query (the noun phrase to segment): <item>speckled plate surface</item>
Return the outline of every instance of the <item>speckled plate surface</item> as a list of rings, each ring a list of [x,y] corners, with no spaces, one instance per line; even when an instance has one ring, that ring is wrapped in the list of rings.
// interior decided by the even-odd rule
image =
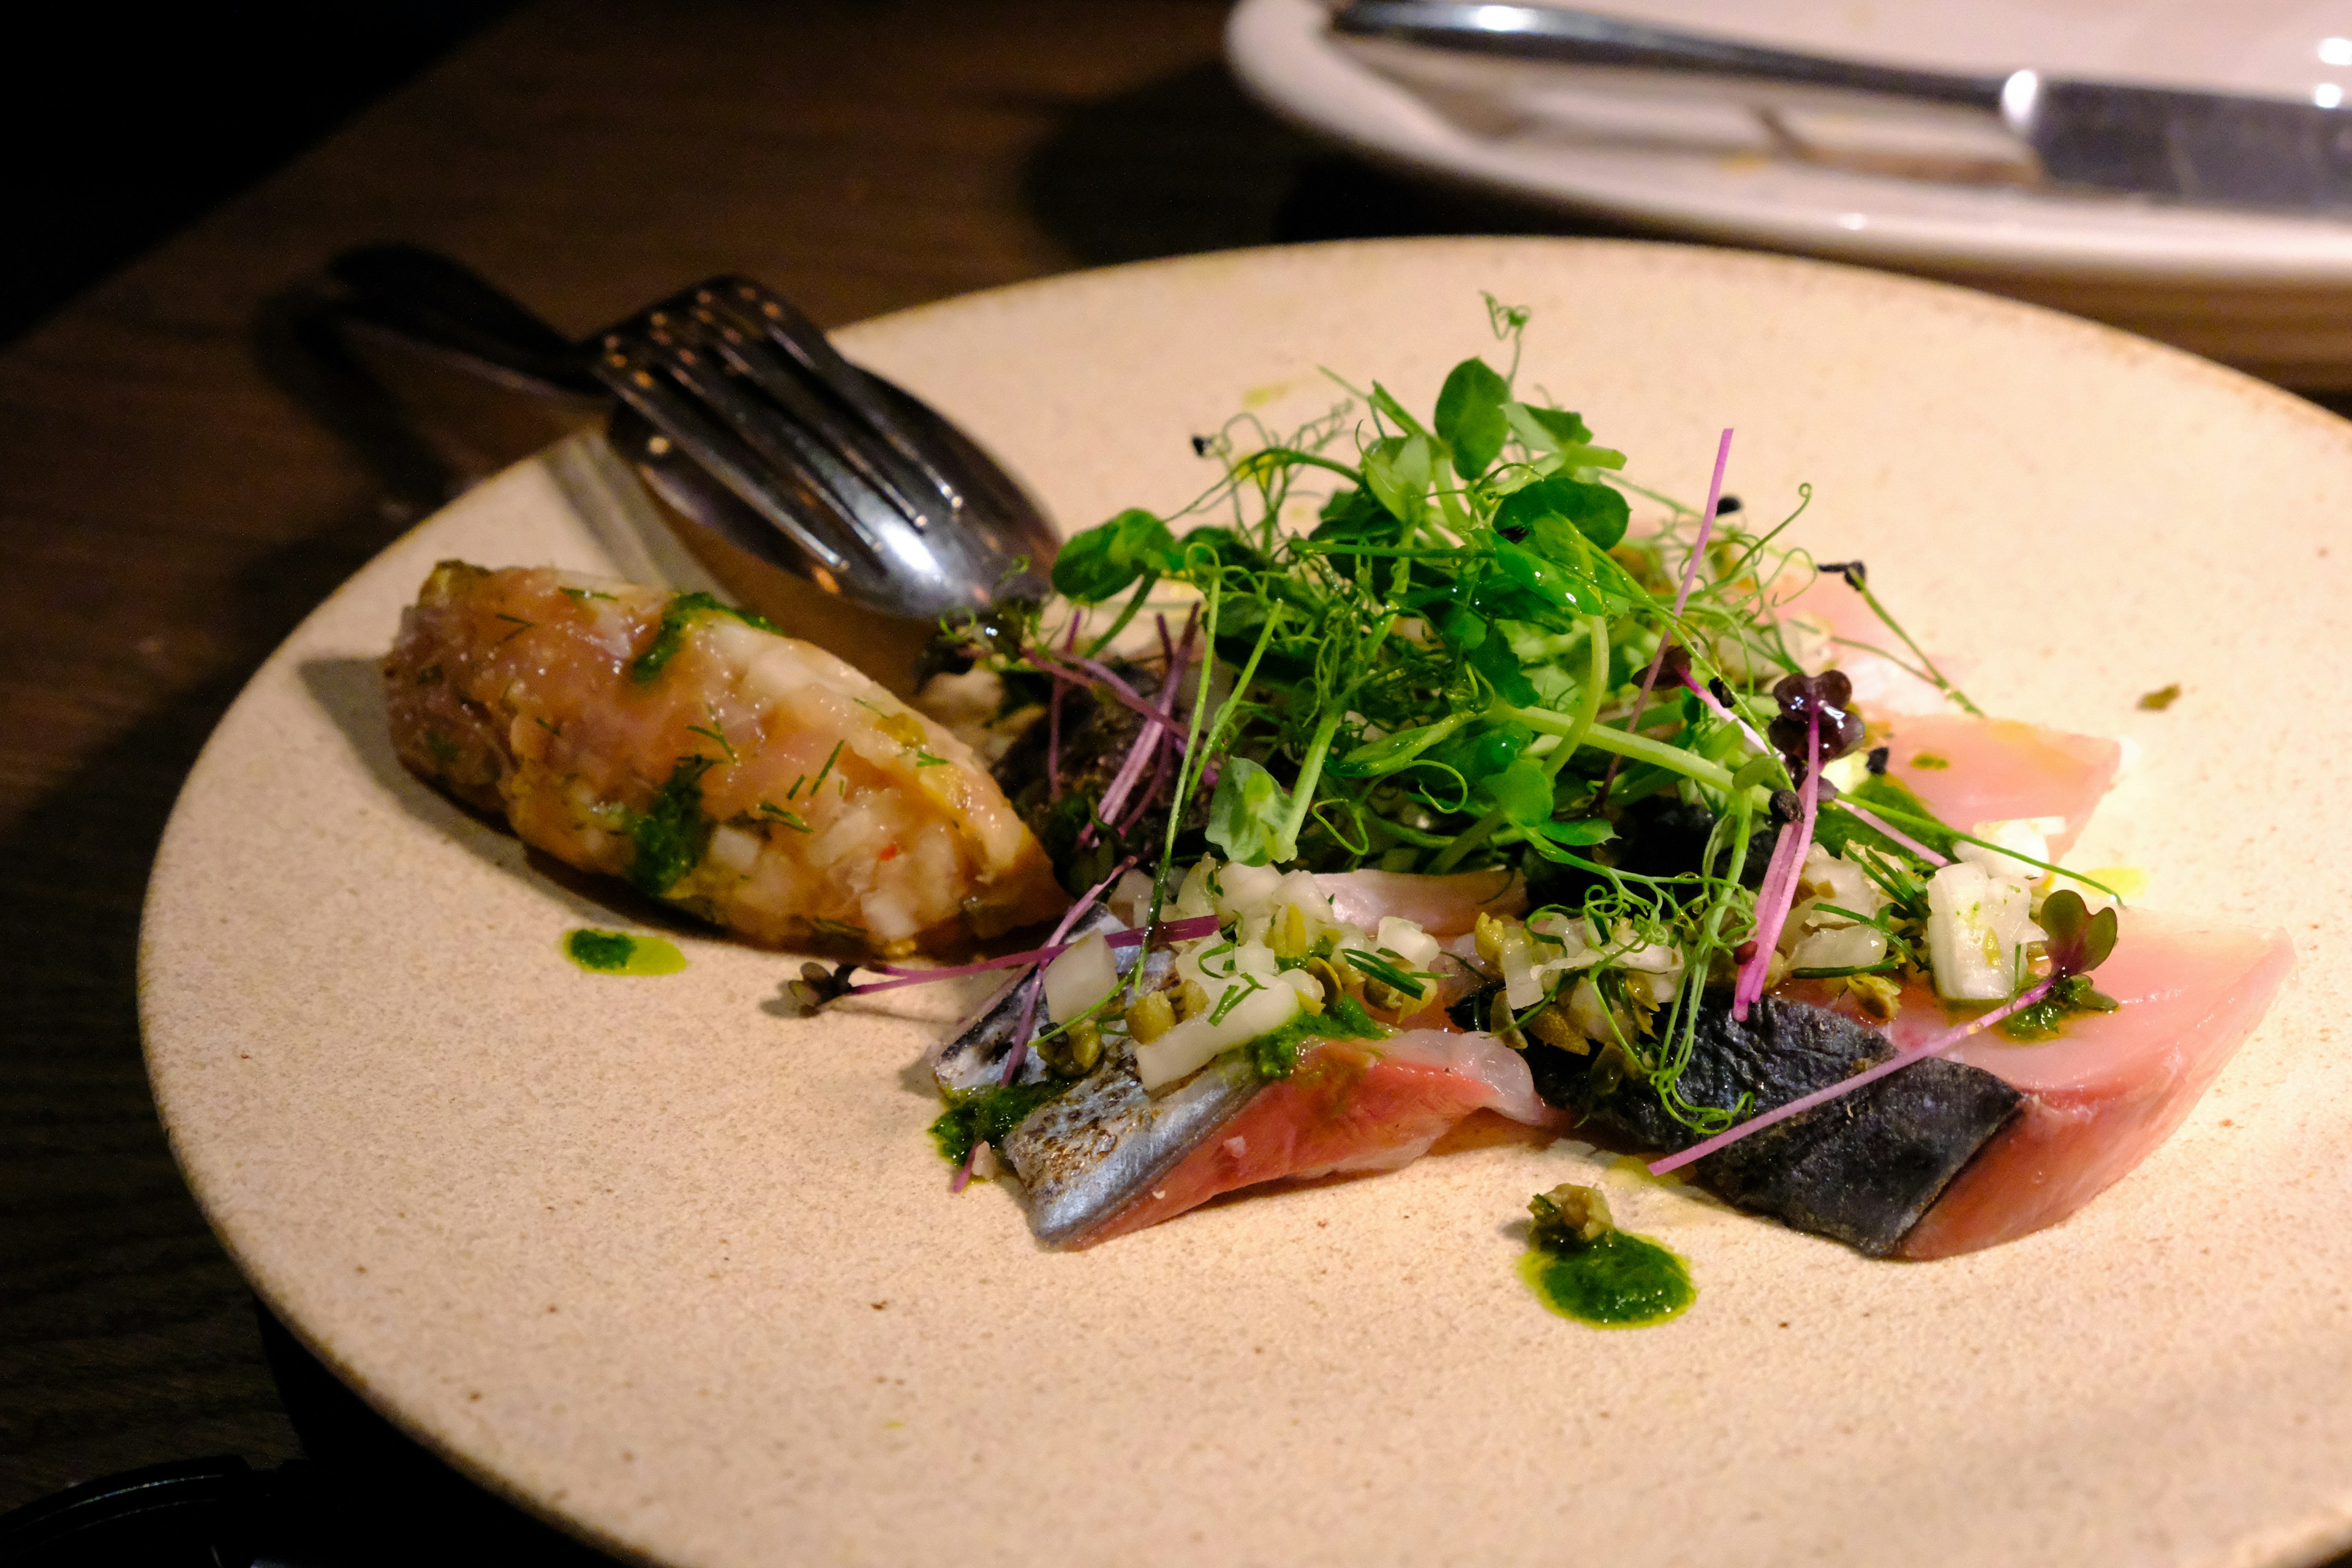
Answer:
[[[2085,853],[2153,868],[2152,904],[2288,925],[2300,965],[2281,1002],[2171,1143],[2074,1220],[1999,1250],[1922,1267],[1885,1264],[1612,1172],[1619,1216],[1688,1256],[1701,1295],[1685,1319],[1654,1331],[1597,1333],[1545,1314],[1513,1274],[1526,1195],[1599,1168],[1582,1144],[1475,1137],[1401,1173],[1230,1202],[1076,1257],[1039,1252],[1003,1191],[949,1196],[919,1056],[968,993],[796,1021],[781,1015],[779,957],[689,933],[684,974],[594,977],[563,962],[559,937],[612,913],[397,769],[385,740],[373,663],[436,558],[610,568],[616,537],[578,479],[593,455],[562,451],[488,483],[387,551],[309,619],[238,700],[194,769],[162,847],[147,910],[142,994],[156,1096],[189,1182],[270,1306],[376,1405],[477,1476],[610,1546],[676,1563],[2103,1563],[2302,1564],[2352,1542],[2352,1103],[2346,1044],[2347,873],[2329,834],[2347,808],[2352,719],[2326,685],[2352,635],[2341,521],[2352,490],[2352,427],[2246,379],[2108,331],[1948,289],[1810,263],[1656,246],[1465,239],[1235,254],[1082,275],[920,309],[845,331],[842,346],[971,424],[1071,523],[1191,498],[1208,478],[1184,439],[1245,405],[1276,426],[1319,415],[1336,399],[1321,364],[1426,402],[1450,363],[1489,343],[1478,289],[1536,307],[1525,370],[1667,490],[1701,492],[1719,426],[1737,426],[1731,486],[1762,516],[1815,487],[1802,535],[1827,555],[1860,554],[1927,643],[1969,655],[1975,694],[2014,715],[2137,738],[2146,754],[2095,824]],[[2185,694],[2162,714],[2133,700],[2172,680]]]

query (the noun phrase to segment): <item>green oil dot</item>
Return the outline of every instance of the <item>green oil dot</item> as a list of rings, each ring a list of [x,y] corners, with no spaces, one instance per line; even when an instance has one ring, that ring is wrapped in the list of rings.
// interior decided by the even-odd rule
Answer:
[[[1565,1248],[1532,1247],[1519,1259],[1519,1274],[1548,1309],[1562,1316],[1601,1328],[1632,1328],[1663,1323],[1681,1314],[1695,1300],[1696,1291],[1684,1259],[1647,1237],[1612,1230],[1591,1241]]]
[[[592,929],[579,929],[567,933],[562,945],[564,955],[582,969],[600,973],[638,975],[659,975],[677,973],[688,967],[685,956],[675,944],[664,938]]]

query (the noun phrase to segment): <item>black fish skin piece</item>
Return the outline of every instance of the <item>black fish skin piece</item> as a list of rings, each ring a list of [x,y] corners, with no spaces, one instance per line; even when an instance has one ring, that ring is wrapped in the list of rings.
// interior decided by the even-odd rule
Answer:
[[[2014,1118],[2024,1096],[1991,1072],[1930,1057],[1846,1096],[1745,1138],[1688,1168],[1700,1185],[1740,1208],[1777,1217],[1795,1228],[1840,1240],[1872,1257],[1890,1256],[1969,1159]],[[1834,1011],[1767,996],[1739,1024],[1719,998],[1710,998],[1700,1016],[1681,1091],[1692,1104],[1729,1109],[1751,1092],[1752,1114],[1842,1080],[1895,1054],[1886,1037]],[[1628,1082],[1591,1100],[1588,1074],[1596,1058],[1538,1046],[1528,1054],[1539,1094],[1645,1149],[1674,1152],[1699,1142],[1701,1135],[1671,1118],[1647,1087]]]

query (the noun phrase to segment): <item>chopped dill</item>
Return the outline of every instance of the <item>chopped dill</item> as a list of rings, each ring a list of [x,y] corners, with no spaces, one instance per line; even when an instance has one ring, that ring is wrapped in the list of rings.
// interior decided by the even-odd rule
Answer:
[[[814,831],[811,825],[798,814],[762,799],[755,809],[758,816],[779,823],[793,831],[807,833]]]
[[[715,725],[711,727],[688,726],[688,732],[702,736],[712,741],[720,747],[727,762],[731,764],[739,761],[735,750],[723,732]]]
[[[810,789],[812,799],[823,786],[826,778],[831,773],[845,742],[837,740]],[[798,788],[796,781],[794,790]]]

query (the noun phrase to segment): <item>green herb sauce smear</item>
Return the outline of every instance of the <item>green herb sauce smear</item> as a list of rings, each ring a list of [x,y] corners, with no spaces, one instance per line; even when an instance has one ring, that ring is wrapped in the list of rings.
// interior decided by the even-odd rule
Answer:
[[[675,944],[661,937],[581,928],[566,933],[562,945],[565,956],[582,969],[599,973],[635,975],[663,975],[680,972],[688,967],[688,960]]]
[[[1589,1242],[1531,1246],[1517,1264],[1520,1276],[1548,1309],[1561,1316],[1596,1327],[1611,1329],[1645,1327],[1671,1321],[1687,1309],[1696,1296],[1685,1259],[1653,1240],[1612,1229]]]

